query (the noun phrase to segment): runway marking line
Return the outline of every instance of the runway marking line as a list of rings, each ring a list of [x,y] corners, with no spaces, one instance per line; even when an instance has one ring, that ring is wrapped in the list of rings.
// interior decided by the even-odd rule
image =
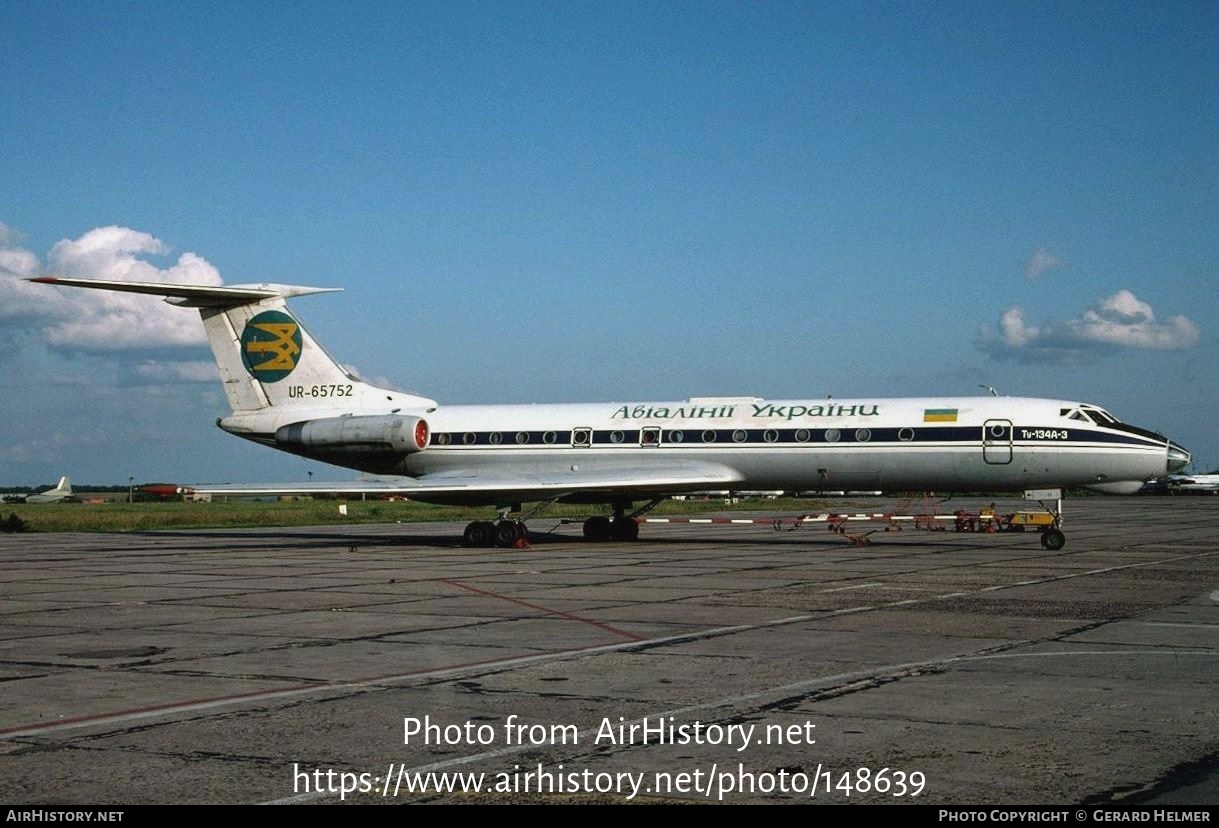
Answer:
[[[580,617],[573,614],[529,602],[470,585],[459,581],[443,579],[442,583],[474,593],[497,599],[540,611],[546,614],[589,625],[630,641],[642,641],[645,637],[622,630],[605,623]]]

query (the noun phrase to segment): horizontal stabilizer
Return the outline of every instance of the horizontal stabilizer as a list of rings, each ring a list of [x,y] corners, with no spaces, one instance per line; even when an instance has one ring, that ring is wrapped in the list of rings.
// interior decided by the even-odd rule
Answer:
[[[339,292],[342,288],[326,288],[273,284],[258,284],[223,286],[210,286],[164,283],[133,282],[55,277],[38,277],[27,280],[39,283],[163,296],[171,303],[186,307],[228,307],[253,303],[272,298],[287,298],[322,293]]]

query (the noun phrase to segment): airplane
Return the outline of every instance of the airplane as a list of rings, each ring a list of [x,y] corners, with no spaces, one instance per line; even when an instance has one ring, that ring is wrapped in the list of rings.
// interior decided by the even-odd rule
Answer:
[[[1136,491],[1143,481],[1185,468],[1191,453],[1158,433],[1122,422],[1100,407],[1076,401],[995,396],[955,397],[768,400],[756,397],[693,397],[682,401],[536,405],[443,405],[423,396],[374,386],[347,373],[311,336],[287,307],[287,300],[341,289],[271,284],[208,286],[36,277],[34,283],[159,295],[172,305],[199,309],[231,412],[216,421],[223,431],[276,449],[371,474],[402,476],[400,480],[245,486],[191,486],[194,493],[244,495],[331,493],[399,494],[424,502],[495,507],[500,519],[470,522],[462,536],[468,547],[512,546],[527,538],[522,504],[562,502],[609,505],[613,518],[598,514],[582,523],[588,540],[634,540],[640,531],[637,518],[670,496],[708,490],[835,490],[1008,491],[1084,485],[1117,492]],[[1056,524],[1041,534],[1044,548],[1059,549],[1066,540]]]
[[[2,496],[3,502],[8,503],[43,504],[61,502],[73,499],[73,493],[69,477],[63,475],[56,486],[46,491],[32,494],[6,493]]]
[[[1192,475],[1171,475],[1166,480],[1168,494],[1219,494],[1219,474],[1194,474]]]

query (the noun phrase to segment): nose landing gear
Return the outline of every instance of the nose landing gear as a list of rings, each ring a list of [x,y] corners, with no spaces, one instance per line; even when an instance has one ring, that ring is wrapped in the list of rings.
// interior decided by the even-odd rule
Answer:
[[[1063,532],[1056,528],[1050,528],[1042,531],[1040,542],[1044,549],[1051,551],[1056,551],[1062,549],[1065,543],[1065,536]]]

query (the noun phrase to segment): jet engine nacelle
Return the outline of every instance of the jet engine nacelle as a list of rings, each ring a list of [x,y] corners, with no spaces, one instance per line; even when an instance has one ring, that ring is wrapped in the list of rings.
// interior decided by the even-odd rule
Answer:
[[[275,437],[277,445],[290,450],[300,448],[347,453],[391,453],[406,454],[422,451],[429,443],[430,432],[427,422],[419,417],[393,415],[355,416],[315,419],[287,425],[277,429]]]

